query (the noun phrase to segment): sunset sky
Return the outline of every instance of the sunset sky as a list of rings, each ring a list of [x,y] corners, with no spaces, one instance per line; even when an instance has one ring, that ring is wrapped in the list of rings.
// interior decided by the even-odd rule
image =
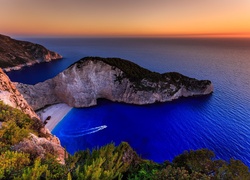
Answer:
[[[107,36],[184,36],[209,35],[218,36],[222,35],[245,36],[250,36],[250,0],[0,0],[0,34],[4,34],[12,36]]]

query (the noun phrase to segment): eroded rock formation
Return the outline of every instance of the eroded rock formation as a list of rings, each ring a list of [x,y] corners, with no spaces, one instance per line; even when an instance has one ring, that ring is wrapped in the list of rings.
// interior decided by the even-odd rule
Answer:
[[[157,102],[164,102],[173,100],[183,96],[205,95],[213,92],[213,84],[208,80],[198,80],[184,76],[178,73],[169,73],[161,74],[152,72],[126,60],[115,58],[86,57],[77,62],[61,73],[54,78],[38,84],[34,85],[17,84],[18,89],[29,103],[35,110],[51,104],[62,102],[74,107],[86,107],[96,105],[98,98],[105,98],[114,101],[140,105],[145,104],[149,104]]]
[[[57,138],[49,139],[39,137],[35,136],[37,135],[31,134],[29,138],[30,139],[25,139],[12,147],[12,150],[21,151],[29,154],[35,157],[45,158],[46,154],[50,153],[51,154],[56,156],[59,163],[60,162],[61,164],[65,164],[65,150],[60,144],[60,143]]]

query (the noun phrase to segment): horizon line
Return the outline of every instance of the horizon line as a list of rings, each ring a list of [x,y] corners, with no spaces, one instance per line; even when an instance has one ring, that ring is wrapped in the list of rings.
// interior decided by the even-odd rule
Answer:
[[[10,34],[4,34],[0,33],[0,34],[8,36],[15,38],[250,38],[250,33],[238,33],[224,34],[220,33],[214,34],[174,34],[158,35],[156,34],[148,35],[142,35],[138,34],[130,35],[101,35],[95,34],[97,35],[71,34],[63,34],[59,35],[53,34]]]

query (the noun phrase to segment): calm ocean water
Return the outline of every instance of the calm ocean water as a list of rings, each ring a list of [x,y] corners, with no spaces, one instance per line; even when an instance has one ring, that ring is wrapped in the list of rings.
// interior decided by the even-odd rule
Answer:
[[[169,160],[186,150],[192,149],[207,148],[213,150],[218,158],[226,160],[233,158],[241,160],[250,167],[250,47],[250,39],[134,39],[109,39],[105,38],[93,39],[71,39],[43,39],[25,39],[33,42],[42,44],[48,48],[58,52],[63,55],[65,59],[47,63],[41,64],[8,73],[9,77],[14,81],[32,84],[51,78],[66,68],[72,63],[86,56],[118,57],[130,60],[153,71],[162,72],[176,71],[188,76],[200,79],[208,79],[213,82],[215,89],[213,94],[205,97],[185,98],[171,102],[144,106],[137,106],[119,103],[115,103],[105,100],[100,100],[97,107],[78,109],[73,109],[58,125],[53,131],[60,139],[63,146],[72,153],[79,149],[91,148],[106,144],[112,141],[118,144],[122,141],[127,141],[142,157],[161,162]]]

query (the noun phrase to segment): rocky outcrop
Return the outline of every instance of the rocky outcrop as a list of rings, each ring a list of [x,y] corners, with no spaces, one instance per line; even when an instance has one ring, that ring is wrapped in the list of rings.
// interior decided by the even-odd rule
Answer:
[[[5,74],[1,68],[0,69],[0,101],[2,101],[6,104],[12,107],[19,109],[26,114],[28,114],[31,118],[36,117],[34,118],[38,118],[32,107],[31,107],[23,97],[21,93],[17,90],[15,86],[10,80],[6,74]]]
[[[15,40],[7,36],[1,35],[0,36],[0,67],[4,69],[4,71],[18,70],[25,66],[29,66],[37,63],[44,62],[49,62],[49,61],[62,58],[62,56],[55,52],[53,52],[47,49],[41,45],[32,43],[30,42]]]
[[[87,57],[77,62],[61,73],[54,78],[32,86],[33,85],[16,84],[19,90],[34,109],[38,109],[50,104],[61,102],[65,103],[73,107],[86,107],[96,105],[98,98],[104,98],[113,101],[142,105],[143,104],[149,104],[157,102],[164,102],[173,100],[183,96],[205,95],[213,92],[213,86],[211,82],[207,80],[198,80],[184,76],[178,73],[169,73],[161,74],[149,71],[131,62],[116,58]]]
[[[57,138],[54,139],[54,142],[53,140],[49,140],[45,138],[40,138],[33,134],[31,134],[29,139],[26,139],[17,144],[12,147],[12,150],[19,151],[23,152],[28,153],[35,158],[37,158],[38,157],[43,159],[49,153],[54,156],[57,157],[58,162],[62,164],[65,164],[65,159],[66,153],[65,149],[61,147],[60,142],[56,141]]]

